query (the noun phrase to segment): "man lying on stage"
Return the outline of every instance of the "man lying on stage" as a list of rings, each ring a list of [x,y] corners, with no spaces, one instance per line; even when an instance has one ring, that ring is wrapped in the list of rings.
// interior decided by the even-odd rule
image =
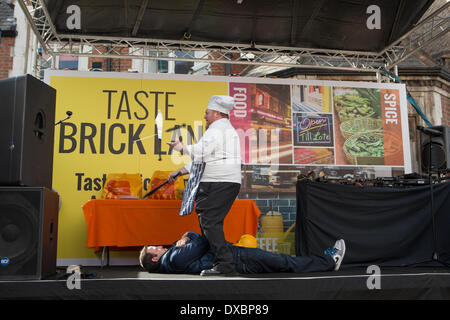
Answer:
[[[342,239],[335,242],[334,247],[326,249],[323,254],[315,256],[301,256],[295,257],[285,254],[276,254],[257,248],[253,248],[234,246],[229,243],[232,249],[233,258],[238,272],[243,274],[256,273],[271,273],[269,272],[282,273],[291,272],[295,273],[338,270],[344,257],[345,251],[345,243]],[[171,248],[164,248],[161,246],[146,246],[141,250],[139,259],[141,267],[152,273],[167,273],[200,274],[202,270],[206,270],[212,268],[214,258],[214,254],[210,249],[208,241],[205,237],[193,232],[186,232]],[[228,277],[232,274],[226,274]]]

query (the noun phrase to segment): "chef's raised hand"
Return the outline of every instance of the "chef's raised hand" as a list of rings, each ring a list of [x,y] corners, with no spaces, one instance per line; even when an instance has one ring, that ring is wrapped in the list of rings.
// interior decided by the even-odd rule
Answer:
[[[177,137],[176,140],[171,142],[167,143],[173,150],[180,152],[182,152],[184,146]]]

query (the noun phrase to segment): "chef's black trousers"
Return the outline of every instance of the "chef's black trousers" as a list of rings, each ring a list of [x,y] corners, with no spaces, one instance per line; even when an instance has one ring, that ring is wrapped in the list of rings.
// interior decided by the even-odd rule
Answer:
[[[232,253],[230,247],[226,245],[226,242],[223,229],[223,222],[239,192],[241,184],[229,182],[200,182],[195,202],[195,209],[198,215],[202,233],[207,239],[215,255],[213,265],[215,269],[223,273],[235,272],[236,271]]]

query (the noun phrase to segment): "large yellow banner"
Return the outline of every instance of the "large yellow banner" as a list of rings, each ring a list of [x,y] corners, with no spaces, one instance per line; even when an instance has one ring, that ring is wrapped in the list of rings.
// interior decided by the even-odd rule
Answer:
[[[53,186],[61,195],[62,205],[59,215],[58,260],[59,265],[76,264],[99,264],[99,259],[92,249],[86,248],[87,233],[82,206],[93,197],[100,198],[109,173],[142,174],[143,194],[151,189],[150,180],[155,171],[171,171],[182,167],[190,158],[171,151],[166,143],[180,136],[185,144],[192,144],[199,140],[205,130],[204,113],[211,95],[232,95],[235,99],[235,105],[230,115],[230,121],[237,131],[241,141],[241,154],[244,166],[243,177],[247,189],[274,186],[296,188],[292,180],[281,172],[283,167],[295,173],[292,169],[320,166],[336,169],[350,170],[396,168],[408,173],[411,169],[405,86],[401,84],[252,78],[176,75],[59,71],[46,71],[45,81],[57,90],[56,112],[55,119],[65,119],[67,110],[73,113],[71,118],[55,127]],[[135,252],[128,253],[114,252],[113,257],[137,260]],[[160,141],[155,119],[160,113],[163,125]]]
[[[59,215],[58,250],[58,264],[63,265],[73,262],[72,258],[89,265],[89,258],[96,258],[93,249],[86,249],[86,226],[81,206],[94,196],[99,199],[108,173],[141,173],[145,191],[150,188],[150,179],[155,170],[174,170],[181,167],[187,159],[183,158],[176,152],[172,153],[167,143],[180,135],[185,143],[191,143],[197,141],[204,130],[203,115],[211,95],[228,93],[228,84],[224,82],[215,82],[180,80],[145,79],[126,74],[102,74],[102,77],[95,77],[92,73],[66,72],[57,71],[46,75],[46,82],[57,90],[56,119],[64,119],[68,110],[73,112],[72,118],[55,127],[53,186],[61,196],[62,206]],[[163,115],[163,135],[160,148],[155,121],[159,110]],[[121,252],[114,255],[127,257],[126,253]]]

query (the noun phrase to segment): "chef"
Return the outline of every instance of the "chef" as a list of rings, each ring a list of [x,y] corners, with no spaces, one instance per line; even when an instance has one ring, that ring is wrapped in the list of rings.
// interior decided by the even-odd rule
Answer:
[[[194,160],[182,168],[173,172],[169,176],[169,182],[173,182],[177,175],[191,174],[183,196],[183,202],[190,197],[195,200],[195,208],[198,215],[201,229],[214,253],[215,257],[212,268],[201,272],[201,276],[232,276],[237,274],[231,250],[226,244],[223,228],[223,222],[239,192],[241,183],[241,161],[239,136],[229,120],[230,111],[234,108],[234,100],[231,96],[213,95],[210,99],[204,115],[206,122],[206,130],[203,136],[195,145],[184,145],[178,140],[169,144],[171,148],[184,154],[188,154]]]

